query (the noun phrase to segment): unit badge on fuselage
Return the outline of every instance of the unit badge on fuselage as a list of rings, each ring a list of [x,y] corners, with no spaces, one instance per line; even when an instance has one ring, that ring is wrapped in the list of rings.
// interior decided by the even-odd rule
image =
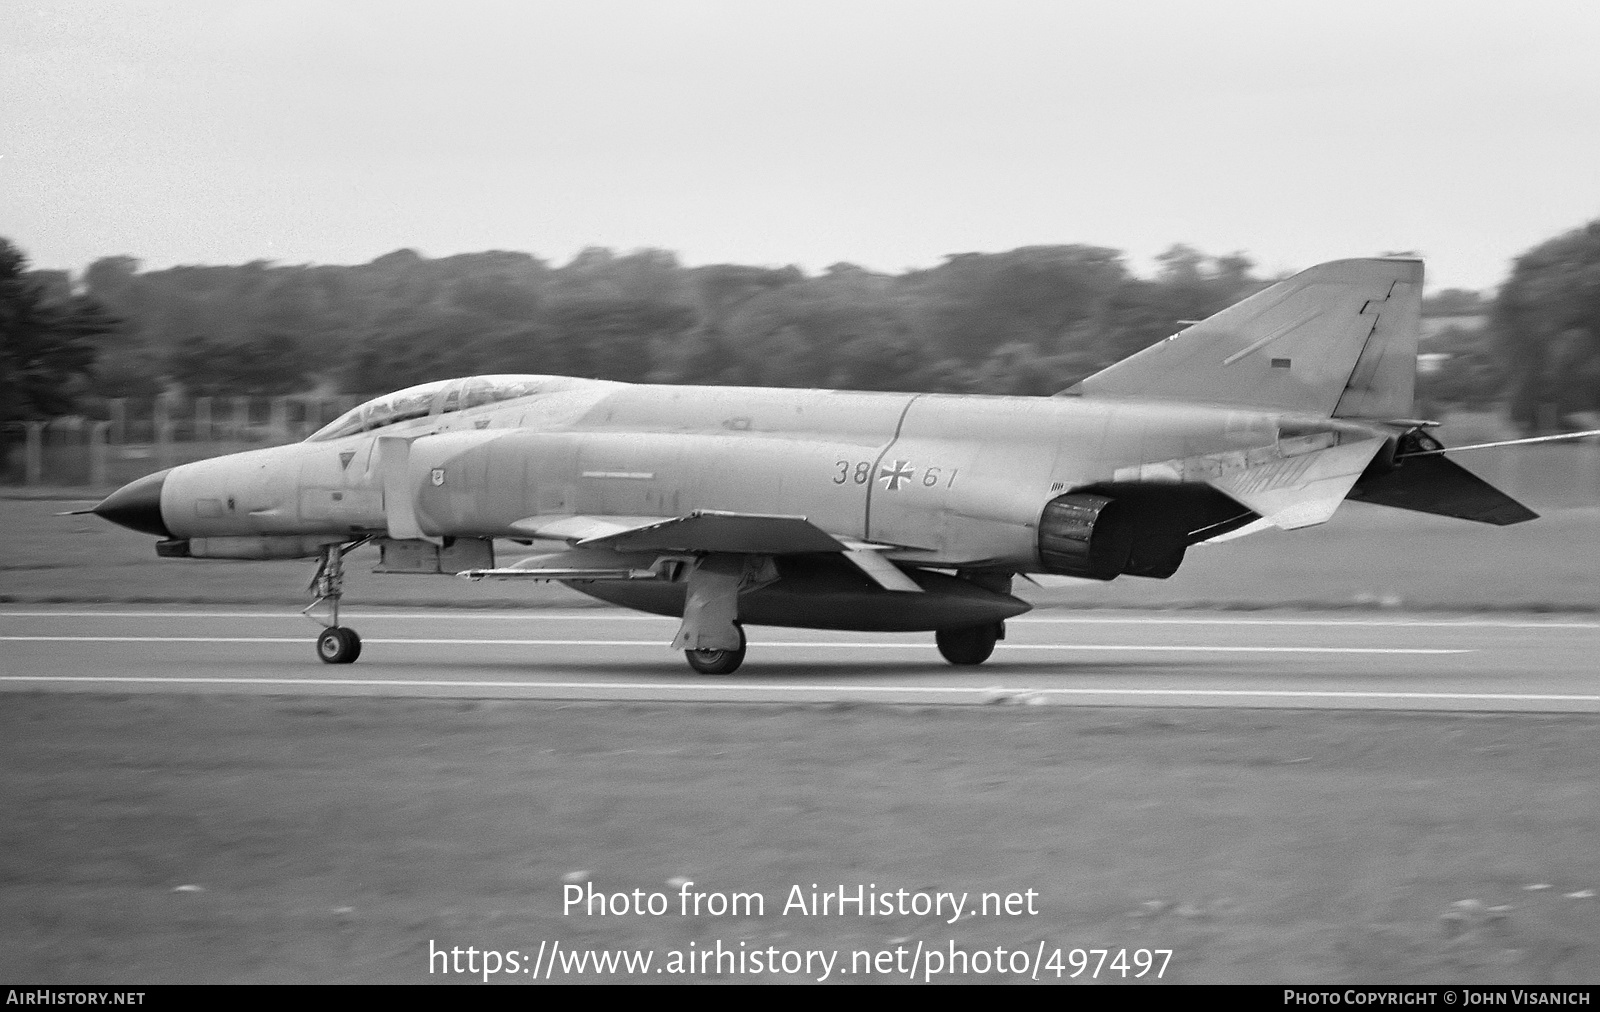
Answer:
[[[445,482],[446,473],[444,468],[434,468],[431,472],[431,484],[437,487],[442,486]]]

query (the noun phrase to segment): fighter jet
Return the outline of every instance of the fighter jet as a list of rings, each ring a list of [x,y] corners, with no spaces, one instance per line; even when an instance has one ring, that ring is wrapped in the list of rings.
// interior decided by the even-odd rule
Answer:
[[[171,559],[318,559],[309,616],[324,625],[315,650],[324,663],[352,663],[361,651],[359,635],[338,621],[345,555],[375,543],[381,573],[452,574],[471,579],[555,581],[607,602],[682,619],[672,644],[702,674],[730,674],[745,659],[745,624],[867,631],[932,631],[943,657],[957,666],[983,663],[1004,636],[1004,621],[1031,606],[1011,593],[1014,577],[1048,573],[1095,580],[1172,577],[1190,546],[1270,528],[1295,529],[1327,522],[1346,498],[1504,526],[1536,514],[1445,458],[1428,420],[1412,418],[1423,263],[1403,257],[1331,261],[1285,279],[1050,398],[633,384],[555,376],[499,375],[437,380],[362,403],[302,442],[185,464],[130,482],[91,510],[108,520],[158,537],[157,554]]]

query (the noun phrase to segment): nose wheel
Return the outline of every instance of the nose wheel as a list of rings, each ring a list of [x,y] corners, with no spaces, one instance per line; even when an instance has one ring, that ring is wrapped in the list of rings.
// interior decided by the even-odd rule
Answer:
[[[361,654],[361,641],[359,635],[352,629],[345,627],[327,627],[317,636],[316,645],[317,654],[323,662],[331,664],[346,664],[354,662]]]
[[[347,545],[332,544],[323,546],[318,569],[308,589],[316,596],[313,602],[302,613],[325,626],[315,641],[316,651],[321,662],[332,664],[350,664],[360,656],[362,643],[359,636],[352,628],[339,626],[339,604],[342,597],[342,557],[344,553],[359,546],[364,540]],[[329,607],[325,618],[312,612],[325,601]]]

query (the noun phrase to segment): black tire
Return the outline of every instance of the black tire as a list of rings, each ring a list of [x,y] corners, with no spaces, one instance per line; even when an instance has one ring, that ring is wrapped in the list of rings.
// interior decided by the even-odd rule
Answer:
[[[941,654],[950,663],[960,666],[973,666],[981,664],[990,657],[1000,636],[1000,628],[997,624],[956,629],[941,629],[936,631],[936,643]]]
[[[742,627],[739,627],[739,647],[735,650],[707,649],[685,651],[686,660],[697,673],[709,675],[725,675],[733,673],[740,667],[745,657],[747,643]]]
[[[354,630],[344,627],[328,627],[317,637],[316,648],[318,656],[324,663],[335,664],[348,664],[354,662],[361,654],[361,639]]]

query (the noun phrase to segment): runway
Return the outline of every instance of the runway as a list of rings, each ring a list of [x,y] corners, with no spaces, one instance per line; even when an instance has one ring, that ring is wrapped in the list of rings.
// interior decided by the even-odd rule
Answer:
[[[978,668],[957,668],[942,662],[928,634],[862,634],[752,627],[746,664],[732,677],[697,676],[668,645],[676,620],[603,609],[501,611],[352,609],[343,620],[363,635],[363,657],[352,666],[324,666],[312,653],[316,626],[290,609],[137,606],[94,608],[75,606],[11,606],[0,613],[0,691],[133,692],[412,696],[603,701],[981,703],[1581,712],[1600,712],[1600,622],[1587,617],[1370,616],[1345,613],[1041,612],[1014,619],[991,661]]]

